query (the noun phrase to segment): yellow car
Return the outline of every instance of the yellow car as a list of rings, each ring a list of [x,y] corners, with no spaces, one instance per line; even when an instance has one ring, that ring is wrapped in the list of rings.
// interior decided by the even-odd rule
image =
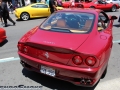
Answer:
[[[19,19],[24,20],[24,21],[29,19],[32,18],[45,17],[49,16],[50,14],[50,10],[48,5],[43,3],[36,3],[23,7],[15,9],[15,16]],[[58,10],[64,9],[61,7],[57,7]]]

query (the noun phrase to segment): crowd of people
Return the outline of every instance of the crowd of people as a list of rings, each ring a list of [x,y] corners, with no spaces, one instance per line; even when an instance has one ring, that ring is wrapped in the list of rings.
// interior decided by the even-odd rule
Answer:
[[[2,23],[2,26],[3,24],[5,28],[6,27],[8,26],[7,20],[8,20],[13,23],[14,26],[16,24],[15,21],[13,21],[9,14],[12,13],[13,14],[14,9],[17,8],[21,7],[19,2],[16,6],[13,6],[11,2],[8,2],[4,0],[0,0],[0,19]],[[46,2],[45,3],[49,5],[51,13],[52,13],[57,10],[57,6],[62,6],[62,0],[46,0]],[[41,0],[41,2],[42,2],[42,1]]]
[[[13,21],[9,14],[9,13],[13,13],[13,10],[16,8],[17,8],[21,7],[19,1],[16,5],[16,7],[14,7],[11,2],[7,2],[2,0],[0,0],[0,19],[3,25],[4,22],[4,26],[7,27],[8,25],[7,24],[7,20],[8,20],[13,23],[14,26],[16,24],[15,21]],[[51,14],[55,11],[57,11],[57,6],[63,7],[62,6],[62,0],[41,0],[41,2],[48,4],[50,9]],[[71,6],[73,6],[74,8],[75,4],[75,0],[70,0],[71,4]],[[120,16],[118,22],[120,23]]]

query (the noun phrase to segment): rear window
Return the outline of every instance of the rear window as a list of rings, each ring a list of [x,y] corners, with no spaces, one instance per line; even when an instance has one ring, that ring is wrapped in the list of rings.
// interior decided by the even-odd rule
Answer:
[[[92,30],[93,26],[93,22],[94,22],[95,15],[90,13],[84,13],[80,12],[82,13],[74,12],[59,12],[52,14],[40,27],[41,29],[46,30],[58,32],[62,32],[75,33],[86,33]]]

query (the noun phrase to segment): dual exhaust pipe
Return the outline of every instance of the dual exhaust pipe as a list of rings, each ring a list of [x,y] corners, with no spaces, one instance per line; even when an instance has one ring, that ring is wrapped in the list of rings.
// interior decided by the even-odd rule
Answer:
[[[24,66],[25,66],[25,63],[21,61],[20,63]]]
[[[83,79],[79,82],[82,84],[91,84],[92,80],[88,79],[87,80]]]

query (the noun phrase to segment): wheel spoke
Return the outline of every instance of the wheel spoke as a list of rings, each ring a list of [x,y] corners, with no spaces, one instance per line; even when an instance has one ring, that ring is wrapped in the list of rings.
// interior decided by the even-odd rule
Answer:
[[[114,5],[112,8],[112,11],[116,11],[116,7]]]
[[[24,20],[28,20],[29,19],[29,15],[27,13],[23,13],[21,18]]]

